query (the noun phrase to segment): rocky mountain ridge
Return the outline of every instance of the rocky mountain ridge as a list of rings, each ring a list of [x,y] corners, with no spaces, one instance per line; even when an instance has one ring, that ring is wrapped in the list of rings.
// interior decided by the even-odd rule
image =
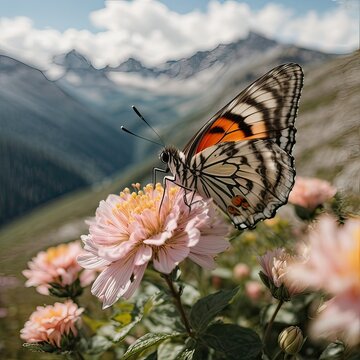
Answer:
[[[317,51],[295,47],[291,45],[285,45],[254,32],[250,32],[246,38],[227,44],[220,44],[213,49],[206,51],[198,51],[188,58],[184,58],[177,60],[170,60],[162,64],[155,67],[148,67],[144,65],[137,59],[131,57],[120,65],[114,68],[108,67],[104,69],[107,73],[111,71],[133,73],[138,73],[145,77],[156,77],[164,75],[170,78],[185,79],[192,77],[202,71],[210,68],[213,66],[229,66],[235,62],[239,62],[243,63],[251,61],[252,58],[259,56],[271,50],[285,51],[290,48],[297,48],[299,58],[303,58],[307,57],[307,62],[311,62],[322,61],[332,56],[331,54],[327,54]]]

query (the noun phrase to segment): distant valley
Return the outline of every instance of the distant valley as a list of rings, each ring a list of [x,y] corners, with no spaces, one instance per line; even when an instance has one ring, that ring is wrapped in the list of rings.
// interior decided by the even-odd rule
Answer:
[[[106,120],[77,100],[70,96],[57,85],[46,78],[42,72],[7,56],[0,56],[0,173],[0,225],[38,205],[71,190],[101,181],[128,164],[132,153],[131,140],[123,136],[108,124]]]

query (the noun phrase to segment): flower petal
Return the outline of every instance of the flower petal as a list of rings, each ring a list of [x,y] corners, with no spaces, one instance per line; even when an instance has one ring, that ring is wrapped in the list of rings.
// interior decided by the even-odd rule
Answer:
[[[134,264],[137,266],[143,265],[148,263],[151,259],[152,255],[152,248],[149,246],[140,246],[137,251],[135,255]]]
[[[122,296],[134,270],[134,259],[130,257],[126,262],[118,261],[110,265],[104,270],[100,274],[93,284],[91,291],[96,296],[103,300],[103,308],[104,309],[110,306],[114,303]]]
[[[80,255],[77,257],[77,261],[80,265],[86,269],[100,269],[110,264],[110,262],[104,259],[94,255],[88,252],[84,252],[84,253]]]
[[[133,280],[124,293],[123,296],[125,299],[129,299],[134,293],[139,286],[142,279],[147,266],[147,264],[143,264],[145,265],[135,267],[134,273],[133,276]]]

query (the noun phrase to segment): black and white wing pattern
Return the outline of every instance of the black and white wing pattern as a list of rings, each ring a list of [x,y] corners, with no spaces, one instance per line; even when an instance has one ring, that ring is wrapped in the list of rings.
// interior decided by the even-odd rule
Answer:
[[[194,177],[196,192],[205,197],[212,198],[219,208],[229,216],[235,226],[240,229],[251,228],[260,220],[273,217],[278,207],[287,202],[288,195],[293,186],[295,173],[293,166],[293,159],[272,140],[254,140],[238,142],[227,142],[212,146],[195,155],[191,161],[191,167],[199,175]]]

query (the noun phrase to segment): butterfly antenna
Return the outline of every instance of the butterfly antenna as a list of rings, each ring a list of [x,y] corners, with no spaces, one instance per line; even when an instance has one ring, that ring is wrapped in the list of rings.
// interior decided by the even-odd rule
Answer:
[[[129,134],[139,138],[155,144],[161,147],[165,146],[164,145],[154,141],[146,138],[134,133],[127,129],[123,126],[121,126],[121,129],[125,132]]]
[[[165,146],[164,142],[158,133],[147,121],[142,115],[137,108],[133,105],[132,108],[139,118],[144,121],[149,128],[156,134],[160,141],[163,147],[164,146]]]

